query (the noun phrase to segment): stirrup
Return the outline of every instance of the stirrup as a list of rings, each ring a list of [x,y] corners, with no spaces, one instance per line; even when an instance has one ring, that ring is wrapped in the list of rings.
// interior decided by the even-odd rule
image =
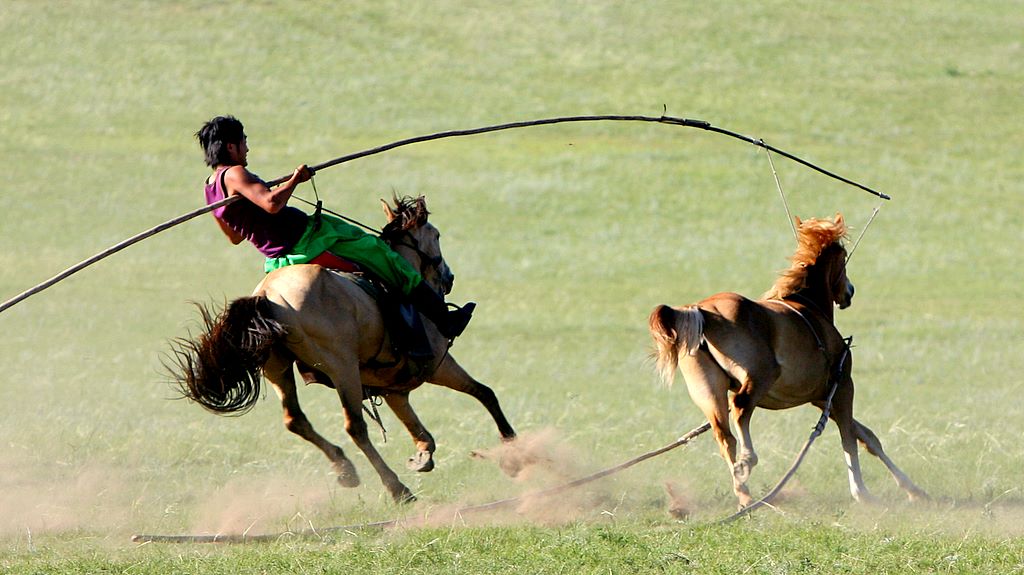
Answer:
[[[448,311],[447,318],[447,323],[444,335],[449,339],[453,339],[459,336],[463,333],[471,319],[476,306],[475,302],[469,302],[460,307],[453,304],[448,304],[456,309]]]

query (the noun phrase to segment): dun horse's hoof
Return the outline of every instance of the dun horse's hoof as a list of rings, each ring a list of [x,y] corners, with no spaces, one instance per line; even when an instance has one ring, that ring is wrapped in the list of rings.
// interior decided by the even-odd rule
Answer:
[[[408,459],[406,464],[408,469],[418,472],[429,472],[433,470],[435,465],[432,457],[432,453],[428,451],[420,451]]]
[[[411,491],[402,484],[400,488],[393,491],[392,496],[396,503],[403,504],[409,504],[414,503],[417,499]]]
[[[337,481],[342,487],[351,488],[359,486],[361,482],[355,467],[349,461],[345,460],[344,462],[336,462],[333,466],[336,476]]]
[[[339,485],[346,488],[351,488],[358,487],[361,483],[359,477],[354,475],[337,475],[336,479]]]

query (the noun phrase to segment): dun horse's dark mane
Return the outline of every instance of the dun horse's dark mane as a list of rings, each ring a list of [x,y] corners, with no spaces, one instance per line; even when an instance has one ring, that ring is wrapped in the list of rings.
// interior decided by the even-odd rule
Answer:
[[[824,251],[832,245],[841,242],[847,236],[847,227],[841,215],[837,214],[834,220],[824,219],[811,219],[799,223],[798,230],[798,246],[791,260],[790,268],[782,272],[771,289],[763,295],[763,299],[782,299],[792,295],[805,287],[808,272]]]
[[[424,225],[428,220],[429,213],[423,196],[416,197],[404,196],[400,199],[396,194],[393,198],[393,206],[394,219],[387,223],[382,230],[381,237],[386,240],[394,237],[401,232],[416,227]]]

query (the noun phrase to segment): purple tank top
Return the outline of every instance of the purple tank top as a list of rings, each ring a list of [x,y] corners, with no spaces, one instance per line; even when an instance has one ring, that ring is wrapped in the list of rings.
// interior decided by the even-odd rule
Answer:
[[[244,198],[227,205],[213,210],[214,216],[221,220],[251,243],[265,256],[269,258],[279,257],[286,254],[294,247],[305,231],[308,216],[297,208],[286,206],[275,214],[271,214]],[[223,185],[223,174],[229,168],[221,168],[216,173],[212,182],[205,185],[205,197],[208,205],[218,202],[226,197]]]

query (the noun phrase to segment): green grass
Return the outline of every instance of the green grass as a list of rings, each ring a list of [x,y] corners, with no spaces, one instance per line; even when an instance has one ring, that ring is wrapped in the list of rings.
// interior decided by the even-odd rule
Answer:
[[[72,565],[49,549],[37,550],[33,573],[57,571],[65,573],[131,572],[144,563],[154,572],[353,573],[723,573],[827,573],[880,574],[917,572],[970,573],[1019,572],[1023,551],[1020,541],[972,536],[936,541],[933,532],[853,528],[839,523],[802,520],[798,522],[756,521],[733,526],[696,527],[632,522],[576,523],[555,527],[418,528],[385,536],[351,533],[314,543],[285,538],[277,542],[212,548],[183,545],[152,545],[129,549],[109,549],[101,542],[79,539],[66,544],[81,556]]]
[[[772,143],[890,195],[849,267],[858,298],[837,320],[842,332],[854,335],[858,417],[877,432],[890,455],[937,501],[909,507],[879,464],[864,455],[866,481],[886,505],[869,509],[850,503],[837,432],[830,427],[816,444],[779,509],[727,527],[713,525],[735,505],[724,466],[709,438],[589,487],[545,515],[536,510],[434,526],[237,546],[131,544],[131,533],[268,532],[440,515],[457,506],[500,499],[611,465],[669,442],[702,421],[682,387],[660,388],[647,357],[646,315],[656,303],[684,304],[725,289],[755,296],[767,289],[792,249],[791,232],[763,151],[714,134],[667,126],[604,124],[551,126],[413,146],[325,170],[316,183],[328,207],[375,226],[382,222],[376,198],[426,193],[457,280],[453,300],[479,302],[478,316],[453,351],[467,369],[496,390],[514,426],[566,459],[555,472],[517,482],[467,453],[497,444],[497,430],[474,400],[429,387],[415,393],[412,401],[439,443],[435,472],[415,477],[400,467],[412,448],[392,415],[384,413],[389,442],[376,444],[421,500],[412,508],[396,508],[343,432],[338,400],[329,390],[303,389],[302,400],[314,424],[353,455],[365,483],[354,491],[337,488],[321,455],[284,430],[273,395],[243,418],[216,418],[174,397],[159,364],[168,340],[196,327],[191,300],[221,302],[248,293],[261,276],[261,260],[249,246],[232,248],[206,216],[145,241],[0,314],[0,572],[324,572],[1008,573],[1024,571],[1021,423],[1024,356],[1021,270],[1024,119],[1023,15],[1014,2],[817,5],[809,2],[482,3],[136,2],[8,2],[0,12],[0,161],[5,179],[0,232],[0,298],[6,299],[134,233],[196,208],[205,171],[192,133],[213,114],[233,113],[247,124],[252,168],[268,179],[368,147],[431,132],[560,115],[639,114],[698,118]],[[774,161],[791,206],[803,218],[843,212],[859,234],[879,200],[777,157]],[[763,493],[783,474],[818,416],[811,407],[755,416],[753,437],[761,458],[750,487]],[[667,515],[666,481],[684,489],[693,513],[682,523]]]

